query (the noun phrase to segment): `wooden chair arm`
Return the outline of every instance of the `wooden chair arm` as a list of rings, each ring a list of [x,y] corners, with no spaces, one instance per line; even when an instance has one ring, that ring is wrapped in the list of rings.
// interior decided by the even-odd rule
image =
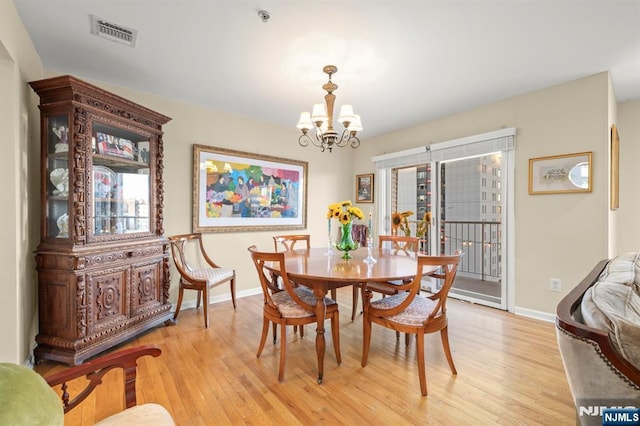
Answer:
[[[220,268],[220,266],[210,257],[209,256],[204,246],[204,242],[201,237],[199,241],[201,253],[206,262],[213,268]]]
[[[65,413],[79,405],[101,383],[105,374],[115,368],[123,368],[124,376],[124,388],[125,408],[130,408],[136,405],[136,394],[135,383],[137,371],[137,359],[146,355],[156,357],[161,354],[160,348],[150,345],[145,345],[129,349],[126,349],[102,356],[82,364],[45,377],[48,384],[53,387],[61,384],[62,393],[61,397]],[[84,375],[88,381],[84,389],[71,399],[67,389],[67,383]]]

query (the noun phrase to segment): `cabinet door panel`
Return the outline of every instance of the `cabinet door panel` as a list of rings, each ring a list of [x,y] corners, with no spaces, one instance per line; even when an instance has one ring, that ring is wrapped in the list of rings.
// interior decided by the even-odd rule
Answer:
[[[92,330],[95,333],[98,329],[110,326],[112,322],[125,321],[128,317],[127,301],[128,297],[127,292],[127,267],[122,267],[109,270],[92,273],[88,278],[90,290],[91,307],[92,311],[90,315]]]
[[[132,268],[132,293],[131,302],[132,316],[138,315],[142,313],[146,310],[157,306],[161,304],[162,285],[162,259],[156,259],[146,264],[135,264]]]

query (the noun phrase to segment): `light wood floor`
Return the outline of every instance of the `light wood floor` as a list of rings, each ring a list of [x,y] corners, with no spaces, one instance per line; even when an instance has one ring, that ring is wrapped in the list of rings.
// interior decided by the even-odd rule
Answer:
[[[452,376],[443,353],[438,333],[426,336],[427,398],[420,395],[414,341],[406,348],[403,337],[398,343],[393,332],[374,325],[368,366],[361,368],[362,316],[350,322],[351,289],[345,288],[337,292],[340,306],[342,365],[336,363],[328,329],[323,385],[316,384],[315,330],[308,326],[302,339],[289,330],[284,383],[277,382],[279,346],[271,344],[271,333],[260,359],[255,356],[261,330],[262,295],[240,299],[235,313],[229,302],[210,305],[211,324],[209,329],[203,329],[202,311],[193,309],[181,312],[178,325],[153,329],[121,347],[149,344],[158,345],[164,353],[158,358],[145,357],[140,361],[137,385],[138,402],[156,402],[168,408],[178,425],[264,425],[361,424],[400,425],[575,425],[575,411],[557,347],[553,324],[516,316],[497,310],[454,300],[449,301],[449,336],[458,375]],[[95,395],[65,417],[66,425],[91,424],[121,409],[121,388],[114,381],[120,377],[113,371]],[[35,369],[45,376],[64,367],[46,361]]]

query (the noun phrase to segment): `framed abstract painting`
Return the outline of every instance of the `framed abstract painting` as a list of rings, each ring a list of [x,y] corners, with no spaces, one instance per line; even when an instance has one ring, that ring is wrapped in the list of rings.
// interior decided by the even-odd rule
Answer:
[[[264,230],[306,229],[307,187],[308,162],[202,145],[193,145],[193,232],[234,232]]]

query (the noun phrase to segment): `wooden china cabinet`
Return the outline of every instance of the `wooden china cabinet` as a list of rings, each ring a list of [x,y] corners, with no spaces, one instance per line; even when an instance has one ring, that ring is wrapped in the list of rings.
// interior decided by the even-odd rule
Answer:
[[[39,333],[36,337],[35,361],[49,359],[73,365],[170,319],[169,286],[169,242],[163,235],[163,158],[162,127],[170,118],[70,76],[61,76],[29,83],[40,98],[41,130],[41,241],[35,253],[38,275]]]

